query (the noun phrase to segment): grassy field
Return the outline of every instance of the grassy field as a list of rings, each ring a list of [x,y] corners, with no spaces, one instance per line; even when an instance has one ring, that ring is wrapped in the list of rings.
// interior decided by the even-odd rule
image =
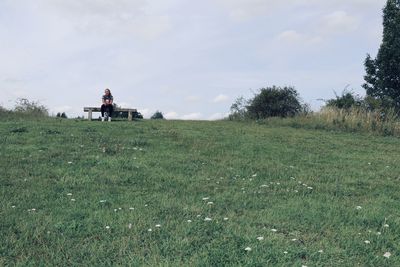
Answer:
[[[106,266],[110,265],[141,266],[400,266],[400,152],[400,138],[383,137],[224,121],[215,122],[164,121],[116,122],[108,123],[53,119],[35,120],[0,120],[0,245],[0,265],[39,266]]]

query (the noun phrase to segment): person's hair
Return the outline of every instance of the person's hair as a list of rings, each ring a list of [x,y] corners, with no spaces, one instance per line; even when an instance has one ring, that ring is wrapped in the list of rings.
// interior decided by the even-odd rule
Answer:
[[[107,91],[108,90],[111,97],[112,95],[111,90],[108,88],[106,88],[105,91]]]

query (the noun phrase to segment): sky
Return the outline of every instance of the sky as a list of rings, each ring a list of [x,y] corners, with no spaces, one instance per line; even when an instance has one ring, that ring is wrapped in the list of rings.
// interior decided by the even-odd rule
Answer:
[[[83,116],[83,106],[99,106],[105,88],[110,88],[114,97],[114,102],[123,107],[136,108],[147,118],[159,109],[168,119],[209,120],[220,119],[228,114],[231,104],[239,97],[251,98],[261,88],[269,86],[294,86],[304,102],[317,109],[324,103],[320,100],[334,97],[335,90],[339,95],[346,86],[359,94],[364,95],[362,87],[364,71],[363,63],[367,53],[375,56],[382,39],[382,10],[385,0],[139,0],[0,0],[0,105],[11,109],[18,98],[27,98],[47,106],[51,113],[64,112],[70,117]]]

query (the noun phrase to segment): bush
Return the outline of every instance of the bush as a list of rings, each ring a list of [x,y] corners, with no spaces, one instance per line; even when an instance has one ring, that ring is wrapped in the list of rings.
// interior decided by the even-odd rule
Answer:
[[[60,113],[59,111],[56,116],[56,117],[60,118],[64,118],[67,119],[68,118],[65,112]]]
[[[17,100],[14,110],[15,113],[19,113],[28,115],[37,116],[48,116],[48,109],[44,106],[42,105],[38,102],[32,101],[28,101],[30,100],[23,98],[21,98]]]
[[[158,111],[156,111],[151,117],[151,119],[164,119],[164,116],[162,112]]]
[[[262,119],[270,117],[292,117],[300,113],[302,109],[298,92],[292,87],[278,87],[274,86],[272,87],[264,88],[260,89],[260,92],[254,96],[254,98],[249,101],[247,108],[248,113],[249,117],[257,119]]]
[[[363,102],[363,99],[357,95],[352,92],[345,89],[340,96],[335,93],[336,98],[332,99],[326,101],[326,106],[329,107],[335,107],[335,108],[348,110],[353,107],[358,107],[362,106]]]
[[[247,106],[249,102],[250,101],[246,100],[243,96],[238,98],[237,98],[233,104],[231,105],[230,110],[231,112],[229,116],[229,120],[243,120],[248,119],[248,113]]]

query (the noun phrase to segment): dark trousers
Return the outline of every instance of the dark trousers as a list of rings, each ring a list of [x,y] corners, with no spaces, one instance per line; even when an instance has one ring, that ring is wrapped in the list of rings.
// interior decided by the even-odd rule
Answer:
[[[105,105],[107,104],[103,104],[101,107],[101,116],[104,117],[104,113],[107,112],[108,112],[109,117],[112,117],[113,111],[113,105],[111,104]]]

